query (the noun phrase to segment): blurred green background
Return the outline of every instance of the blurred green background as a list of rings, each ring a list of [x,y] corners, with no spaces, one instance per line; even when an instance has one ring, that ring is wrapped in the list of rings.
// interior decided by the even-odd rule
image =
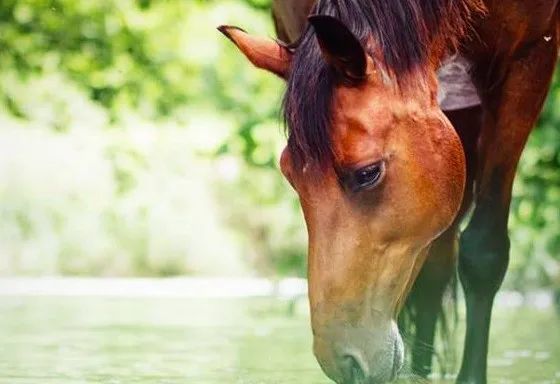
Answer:
[[[214,29],[221,24],[236,24],[256,34],[274,36],[268,0],[2,0],[0,10],[0,275],[172,276],[177,275],[222,275],[305,276],[306,233],[296,197],[282,178],[276,164],[285,139],[279,111],[283,87],[282,81],[251,68],[231,44]],[[520,290],[560,287],[560,81],[553,86],[546,108],[525,152],[516,183],[511,222],[512,256],[506,286]]]

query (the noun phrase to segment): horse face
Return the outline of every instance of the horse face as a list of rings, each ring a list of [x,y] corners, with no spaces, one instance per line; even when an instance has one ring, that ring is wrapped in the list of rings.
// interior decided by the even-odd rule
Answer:
[[[332,20],[313,20],[325,60],[350,81],[340,81],[333,94],[329,134],[333,154],[331,165],[321,167],[294,159],[290,149],[285,149],[281,158],[281,170],[298,193],[307,226],[309,240],[308,259],[309,292],[315,355],[326,374],[338,383],[382,383],[392,380],[403,363],[403,344],[396,325],[396,316],[424,261],[430,243],[452,223],[460,206],[465,182],[465,158],[460,141],[453,128],[439,108],[435,99],[436,83],[433,74],[415,88],[405,92],[394,85],[365,53],[349,32]],[[288,74],[291,63],[291,53],[280,45],[248,38],[238,30],[224,31],[255,65],[281,76]]]
[[[335,92],[331,134],[334,155],[333,166],[325,169],[311,166],[297,166],[287,149],[282,155],[281,169],[299,195],[309,234],[309,290],[314,338],[314,351],[325,372],[338,383],[351,383],[360,375],[383,382],[392,378],[401,366],[403,358],[402,342],[395,324],[396,316],[423,262],[430,242],[451,224],[461,203],[465,177],[464,156],[460,142],[451,125],[431,99],[430,91],[410,99],[386,86],[373,71],[360,87],[340,87]]]

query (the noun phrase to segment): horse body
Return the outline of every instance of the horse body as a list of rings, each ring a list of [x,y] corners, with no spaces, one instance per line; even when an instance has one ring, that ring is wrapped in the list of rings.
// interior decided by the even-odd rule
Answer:
[[[414,91],[395,91],[391,77],[379,63],[384,57],[375,47],[365,52],[349,30],[329,17],[311,19],[324,59],[341,78],[329,99],[313,101],[307,108],[321,108],[328,113],[334,165],[330,170],[316,171],[308,165],[301,165],[292,150],[283,151],[281,169],[298,192],[308,228],[310,297],[316,356],[325,372],[338,383],[382,383],[393,379],[402,362],[402,343],[393,323],[406,298],[415,320],[415,340],[412,352],[413,372],[424,377],[432,370],[432,352],[425,347],[433,345],[437,319],[444,293],[457,265],[467,304],[467,328],[462,366],[457,381],[462,384],[486,384],[488,340],[493,299],[503,280],[509,261],[508,214],[515,171],[524,146],[542,108],[552,78],[558,54],[559,29],[558,0],[485,0],[485,12],[473,14],[472,28],[460,41],[458,53],[473,65],[469,73],[480,98],[480,105],[446,111],[444,117],[436,103],[436,69],[446,55],[436,41],[431,46],[431,56]],[[271,42],[253,40],[238,30],[225,27],[222,31],[258,66],[290,79],[288,97],[293,84],[305,85],[305,76],[297,84],[298,64],[304,62],[303,42],[294,51],[282,46],[270,47]],[[307,29],[307,16],[316,3],[311,0],[275,0],[272,12],[280,39],[294,43]],[[473,213],[464,232],[459,237],[459,224],[470,207]],[[288,118],[300,112],[305,99],[297,99],[293,111],[287,101]],[[290,140],[298,142],[297,132],[292,132]],[[447,0],[431,0],[435,5]]]

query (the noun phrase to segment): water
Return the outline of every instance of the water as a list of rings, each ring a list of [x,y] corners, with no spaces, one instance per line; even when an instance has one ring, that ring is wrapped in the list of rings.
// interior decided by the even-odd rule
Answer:
[[[33,298],[0,297],[0,383],[12,384],[35,383],[47,384],[54,383],[160,383],[215,384],[329,384],[311,354],[311,338],[305,300],[298,302],[294,309],[289,302],[269,299],[210,300],[176,299]],[[536,383],[545,384],[560,383],[560,320],[552,311],[529,309],[502,309],[495,314],[490,359],[490,383]]]

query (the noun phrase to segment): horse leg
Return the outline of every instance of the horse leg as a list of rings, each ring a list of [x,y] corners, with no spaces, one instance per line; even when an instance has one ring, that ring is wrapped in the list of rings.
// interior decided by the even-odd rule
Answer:
[[[459,276],[465,292],[467,311],[467,328],[462,365],[458,379],[460,384],[485,384],[487,375],[488,338],[494,297],[502,282],[509,260],[509,239],[507,229],[511,192],[517,164],[528,137],[540,112],[550,84],[557,57],[557,35],[551,32],[551,39],[541,39],[516,53],[515,58],[499,65],[495,73],[501,73],[500,81],[482,91],[484,114],[480,139],[475,202],[476,206],[469,224],[461,237],[459,256]],[[480,78],[487,78],[486,73]]]
[[[457,252],[458,227],[454,226],[443,234],[432,244],[425,263],[415,283],[408,299],[414,316],[415,337],[412,352],[412,370],[415,375],[426,377],[432,372],[432,364],[434,348],[434,341],[437,321],[442,312],[442,300],[446,289],[449,285],[455,272]]]

